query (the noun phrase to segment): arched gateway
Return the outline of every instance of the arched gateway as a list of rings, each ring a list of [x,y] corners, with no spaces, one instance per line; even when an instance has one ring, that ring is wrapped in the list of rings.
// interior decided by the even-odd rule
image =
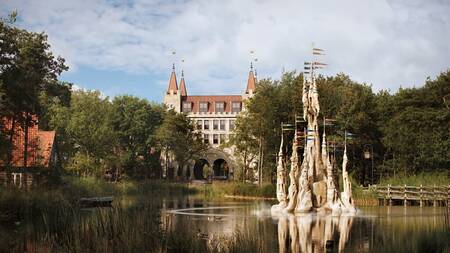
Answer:
[[[234,174],[235,164],[234,159],[230,155],[223,151],[218,149],[211,148],[206,152],[202,158],[195,161],[194,165],[191,179],[200,180],[210,179],[217,180],[224,180],[233,179]]]

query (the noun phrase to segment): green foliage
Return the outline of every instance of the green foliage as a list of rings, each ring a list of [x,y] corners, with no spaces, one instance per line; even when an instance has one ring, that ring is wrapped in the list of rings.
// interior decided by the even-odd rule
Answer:
[[[338,143],[336,150],[338,158],[342,151],[343,133],[347,131],[354,133],[357,137],[348,143],[349,169],[360,184],[370,183],[372,179],[371,171],[372,161],[363,159],[364,150],[373,151],[375,172],[374,178],[383,178],[402,171],[404,176],[423,171],[449,170],[450,166],[450,112],[449,108],[450,94],[450,70],[438,76],[435,80],[428,80],[423,88],[402,89],[392,95],[384,90],[375,95],[369,85],[357,83],[344,74],[328,77],[319,76],[317,80],[320,103],[320,118],[331,118],[335,120],[334,126],[326,128],[328,139]],[[302,76],[292,72],[283,74],[281,81],[261,80],[258,85],[256,95],[246,103],[247,111],[240,116],[236,125],[235,135],[230,142],[237,146],[241,156],[249,157],[254,161],[261,160],[266,181],[273,181],[275,158],[279,148],[280,132],[280,123],[293,123],[296,115],[302,115],[301,97],[302,93]],[[286,152],[290,153],[289,146],[294,133],[290,132],[285,134]],[[241,163],[245,171],[249,164]]]
[[[50,50],[50,46],[47,41],[47,36],[43,33],[30,32],[16,27],[14,25],[17,16],[17,12],[12,12],[8,18],[0,18],[0,119],[6,118],[11,119],[13,123],[27,127],[37,123],[30,120],[30,115],[38,115],[42,114],[44,110],[40,102],[40,96],[44,94],[49,97],[55,97],[54,89],[65,89],[58,82],[57,78],[64,71],[68,69],[61,57],[56,58]],[[8,133],[3,132],[0,136],[0,157],[9,162],[10,159],[14,128]],[[0,122],[0,129],[3,127]],[[28,143],[24,143],[25,147]]]
[[[164,108],[159,105],[152,105],[146,100],[130,96],[118,96],[112,102],[105,98],[97,91],[85,91],[79,90],[71,93],[68,106],[60,101],[47,103],[48,127],[57,131],[58,151],[62,166],[71,172],[84,176],[95,175],[100,176],[106,171],[113,173],[118,177],[123,174],[133,177],[159,177],[159,153],[156,148],[157,142],[155,135],[155,131],[162,123],[164,115]]]
[[[171,110],[166,113],[163,121],[156,132],[156,139],[161,150],[170,153],[174,156],[180,168],[190,160],[194,160],[200,157],[207,147],[202,141],[200,133],[196,131],[193,122],[184,114],[177,113]]]
[[[450,70],[438,76],[436,80],[428,80],[423,88],[400,89],[397,94],[390,96],[384,93],[379,95],[378,108],[378,112],[383,115],[379,125],[383,134],[383,143],[387,151],[384,155],[386,159],[384,169],[388,172],[403,172],[403,176],[419,172],[430,172],[438,170],[444,171],[450,169],[450,112],[447,99],[450,98]]]
[[[157,142],[155,135],[156,129],[162,124],[164,113],[164,107],[157,105],[152,105],[145,100],[130,96],[118,96],[112,102],[112,113],[110,117],[114,131],[117,133],[118,141],[118,151],[115,152],[120,154],[120,166],[125,170],[127,174],[137,176],[154,176],[159,175],[159,152],[152,153],[152,148],[156,148]]]

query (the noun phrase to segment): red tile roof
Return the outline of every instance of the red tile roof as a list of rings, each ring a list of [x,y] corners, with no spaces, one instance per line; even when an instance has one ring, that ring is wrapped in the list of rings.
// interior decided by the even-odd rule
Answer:
[[[201,111],[199,106],[200,102],[207,102],[208,104],[208,112],[213,113],[215,108],[215,104],[218,102],[225,102],[224,112],[226,112],[230,113],[232,110],[232,102],[238,102],[242,103],[242,96],[240,95],[207,95],[203,96],[188,96],[182,97],[182,102],[191,102],[192,110],[193,113],[197,113]]]
[[[183,76],[182,77],[182,78],[180,82],[181,96],[187,96],[187,91],[185,83],[185,80]]]
[[[256,83],[255,76],[253,72],[253,70],[252,69],[249,73],[247,85],[246,89],[246,93],[249,94],[251,89],[252,92],[255,92],[256,88]]]
[[[42,131],[38,129],[37,119],[33,115],[33,119],[36,123],[28,127],[28,143],[26,164],[24,164],[25,136],[25,131],[17,122],[14,125],[13,147],[10,166],[14,167],[35,167],[39,166],[46,167],[50,165],[52,150],[55,138],[55,131]],[[9,135],[12,125],[12,120],[7,119],[3,121],[6,134]],[[0,166],[7,166],[7,161],[0,160]]]
[[[176,93],[178,89],[176,77],[175,70],[173,70],[170,77],[169,82],[168,91],[167,89],[167,94],[170,94],[170,91],[173,91],[173,94],[177,94]]]

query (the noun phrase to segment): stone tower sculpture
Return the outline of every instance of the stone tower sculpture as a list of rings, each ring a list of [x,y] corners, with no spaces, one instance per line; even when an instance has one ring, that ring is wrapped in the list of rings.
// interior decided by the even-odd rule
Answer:
[[[340,194],[337,188],[337,177],[327,149],[326,134],[323,130],[322,144],[320,140],[318,119],[320,110],[318,92],[314,70],[320,68],[325,64],[315,61],[313,62],[305,62],[305,74],[310,73],[310,78],[304,76],[302,102],[303,102],[303,119],[307,122],[306,137],[306,142],[304,146],[303,160],[300,166],[298,156],[297,130],[295,132],[292,149],[290,177],[290,184],[288,191],[287,198],[278,198],[279,204],[272,207],[272,211],[276,213],[281,211],[285,213],[301,213],[313,211],[330,211],[334,213],[347,212],[355,212],[351,190],[351,183],[346,168],[347,161],[346,146],[344,150],[343,167],[343,177],[344,191]],[[286,185],[286,175],[278,172],[277,166],[277,196],[286,196],[284,185]],[[320,54],[323,50],[313,48],[313,54]],[[282,143],[279,151],[282,152]],[[282,205],[286,207],[281,210]]]
[[[279,202],[279,204],[273,206],[272,209],[277,211],[282,210],[286,207],[287,203],[287,197],[285,189],[286,189],[286,172],[283,161],[283,135],[282,135],[279,153],[278,152],[277,171],[277,182],[276,189],[277,199]]]

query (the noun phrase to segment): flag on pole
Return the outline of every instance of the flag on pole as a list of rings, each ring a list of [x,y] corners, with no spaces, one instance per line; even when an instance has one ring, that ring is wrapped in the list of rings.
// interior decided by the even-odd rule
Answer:
[[[313,48],[313,54],[316,55],[324,55],[324,50],[322,49],[317,48]]]

